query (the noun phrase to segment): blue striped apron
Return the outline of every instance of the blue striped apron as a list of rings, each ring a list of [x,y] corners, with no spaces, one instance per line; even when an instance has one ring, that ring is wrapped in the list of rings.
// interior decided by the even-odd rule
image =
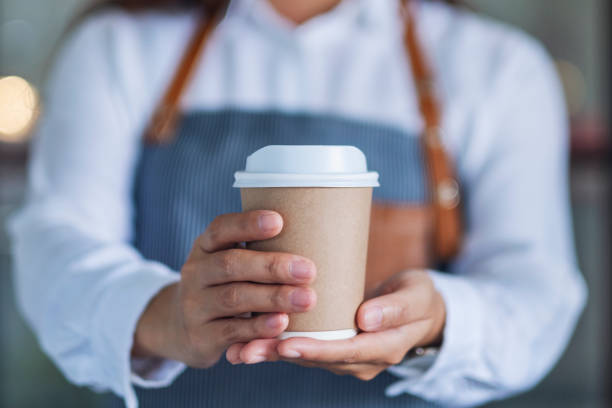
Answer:
[[[171,145],[144,146],[135,187],[136,220],[134,245],[146,258],[159,261],[178,271],[186,260],[194,240],[218,214],[241,211],[240,192],[232,187],[234,171],[244,168],[246,156],[265,145],[276,144],[308,144],[355,145],[366,154],[369,168],[380,173],[381,187],[374,190],[374,199],[387,201],[423,203],[427,195],[423,160],[418,137],[393,127],[319,114],[293,114],[275,111],[248,111],[227,109],[216,111],[191,113],[183,117],[175,140]],[[371,381],[364,382],[350,376],[338,376],[321,369],[306,368],[283,362],[232,366],[223,357],[214,367],[207,369],[187,369],[170,387],[158,389],[136,389],[142,407],[213,407],[217,408],[256,407],[274,408],[279,407],[386,407],[430,407],[434,405],[407,394],[391,398],[384,396],[385,388],[397,379],[385,371]],[[116,398],[113,406],[122,406]]]

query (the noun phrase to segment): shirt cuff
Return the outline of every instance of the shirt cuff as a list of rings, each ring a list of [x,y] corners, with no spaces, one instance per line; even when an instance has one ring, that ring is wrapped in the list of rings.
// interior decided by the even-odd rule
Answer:
[[[483,336],[483,307],[478,291],[465,278],[435,271],[428,271],[435,286],[445,302],[446,318],[442,344],[439,354],[427,364],[420,358],[412,359],[388,368],[389,372],[402,379],[386,388],[386,396],[396,396],[407,392],[429,400],[436,400],[436,387],[432,387],[434,380],[451,375],[477,359],[478,352],[481,348]]]
[[[113,392],[125,399],[126,408],[138,408],[138,402],[132,385],[140,380],[133,381],[131,354],[134,333],[139,319],[150,301],[161,289],[180,280],[180,275],[159,264],[151,262],[144,262],[137,270],[123,271],[117,271],[107,278],[113,281],[106,291],[100,295],[100,300],[97,312],[92,318],[92,327],[94,332],[91,337],[94,341],[93,346],[100,359],[100,370],[104,371],[103,375],[110,379],[110,387]],[[161,365],[165,368],[163,378],[153,379],[149,384],[165,384],[169,382],[180,373],[178,365],[167,362]],[[167,371],[171,365],[173,368]],[[145,379],[142,383],[147,384]]]
[[[187,368],[184,363],[173,360],[154,358],[133,358],[131,360],[131,380],[133,384],[145,388],[159,388],[168,386]]]

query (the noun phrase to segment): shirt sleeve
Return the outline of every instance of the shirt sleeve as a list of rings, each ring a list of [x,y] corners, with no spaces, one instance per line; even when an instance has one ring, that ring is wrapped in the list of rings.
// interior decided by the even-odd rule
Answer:
[[[459,173],[464,187],[464,207],[468,233],[462,252],[448,274],[430,270],[430,275],[446,303],[447,317],[441,351],[430,367],[419,367],[417,359],[389,368],[391,372],[402,379],[387,388],[387,395],[391,396],[406,392],[446,406],[472,406],[511,395],[534,386],[552,367],[559,358],[570,338],[586,300],[586,286],[576,266],[570,222],[567,158],[568,132],[565,104],[552,62],[540,45],[522,37],[503,48],[504,56],[495,67],[496,74],[474,114],[458,158]]]
[[[14,273],[18,303],[23,314],[37,336],[43,349],[71,382],[113,392],[124,397],[129,408],[138,406],[132,383],[144,386],[165,386],[184,369],[184,365],[174,361],[130,361],[130,354],[135,328],[140,315],[152,297],[164,287],[179,280],[180,275],[161,264],[144,259],[130,243],[132,239],[132,185],[140,147],[139,125],[125,99],[125,89],[113,68],[112,41],[116,33],[113,16],[101,16],[85,23],[73,33],[66,43],[49,78],[42,118],[32,146],[27,197],[23,208],[13,216],[10,224],[15,264]]]

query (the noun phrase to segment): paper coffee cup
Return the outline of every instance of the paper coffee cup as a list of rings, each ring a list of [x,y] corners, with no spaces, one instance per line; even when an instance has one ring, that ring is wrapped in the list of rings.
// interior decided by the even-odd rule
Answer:
[[[274,210],[281,214],[285,223],[279,235],[269,240],[247,243],[248,247],[255,250],[293,253],[311,259],[317,267],[317,278],[311,286],[317,293],[317,305],[309,311],[290,315],[288,329],[279,337],[284,338],[302,336],[328,340],[349,338],[356,335],[355,313],[363,300],[372,194],[372,188],[378,186],[378,173],[368,171],[365,155],[354,146],[285,146],[271,145],[258,150],[247,158],[245,171],[236,172],[234,187],[240,188],[243,211],[260,210]]]

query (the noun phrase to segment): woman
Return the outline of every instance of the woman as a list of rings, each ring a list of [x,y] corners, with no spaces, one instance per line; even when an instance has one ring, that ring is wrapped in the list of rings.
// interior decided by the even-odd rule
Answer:
[[[463,189],[466,230],[463,248],[444,270],[398,271],[361,305],[356,317],[361,333],[350,341],[274,340],[287,326],[288,314],[312,309],[317,296],[307,285],[316,278],[316,265],[294,254],[267,254],[236,248],[235,243],[271,238],[282,231],[282,217],[268,210],[241,214],[239,196],[231,187],[231,173],[241,167],[247,154],[266,144],[354,144],[366,152],[370,166],[381,173],[382,187],[374,192],[378,200],[409,202],[426,201],[422,152],[417,138],[424,125],[417,98],[423,84],[415,85],[403,39],[406,20],[395,0],[233,0],[224,12],[180,100],[183,114],[169,142],[144,145],[141,139],[199,21],[200,1],[124,1],[115,2],[125,6],[98,12],[78,27],[66,42],[49,81],[46,109],[34,143],[27,204],[12,222],[18,296],[24,314],[36,332],[43,347],[72,382],[115,392],[129,407],[196,406],[471,406],[531,388],[550,370],[567,343],[585,301],[585,286],[575,265],[568,212],[567,183],[567,127],[562,94],[549,58],[537,43],[514,30],[444,4],[413,0],[416,31],[435,73],[442,109],[443,144],[454,160]],[[251,319],[227,318],[245,312],[264,312]]]

